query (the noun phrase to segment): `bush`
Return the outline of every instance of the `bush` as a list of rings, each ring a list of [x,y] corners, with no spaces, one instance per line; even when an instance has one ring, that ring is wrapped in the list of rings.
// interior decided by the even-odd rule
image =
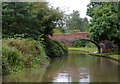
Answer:
[[[15,48],[11,48],[7,46],[4,46],[3,44],[2,49],[2,65],[3,63],[2,68],[3,72],[1,73],[4,75],[14,72],[19,71],[17,70],[22,70],[20,69],[24,67],[24,66],[23,62],[22,64],[23,60],[22,57],[23,59],[23,57],[21,53]]]
[[[46,37],[43,42],[47,56],[49,56],[51,58],[65,56],[67,56],[68,52],[68,48],[63,44],[58,41],[51,39],[47,37]]]
[[[68,53],[68,48],[63,44],[58,41],[53,40],[49,38],[44,39],[44,41],[39,41],[24,39],[9,39],[11,38],[4,40],[1,42],[3,43],[2,50],[2,70],[3,70],[2,74],[5,75],[20,71],[27,68],[31,68],[42,65],[48,64],[49,62],[49,57],[52,57],[50,58],[57,57],[66,56]],[[39,43],[41,42],[44,44]],[[46,56],[50,56],[48,57]]]
[[[18,49],[21,53],[26,54],[33,54],[33,52],[36,56],[36,54],[40,54],[40,46],[37,45],[41,45],[41,44],[34,40],[22,39],[12,39],[14,38],[11,39],[3,40],[3,43],[8,46],[10,47],[14,47]]]
[[[41,65],[48,64],[49,60],[49,59],[46,55],[44,48],[43,48],[41,43],[37,41],[33,40],[23,39],[22,40],[18,39],[5,39],[7,40],[3,40],[2,53],[2,57],[3,59],[2,64],[3,70],[2,68],[3,72],[3,75],[10,74],[8,73],[19,72],[17,71],[22,70],[26,68],[31,68],[35,67],[39,65],[39,66]]]

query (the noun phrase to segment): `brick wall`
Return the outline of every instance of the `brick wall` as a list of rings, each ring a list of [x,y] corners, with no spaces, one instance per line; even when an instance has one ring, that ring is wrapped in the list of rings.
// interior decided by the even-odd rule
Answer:
[[[115,51],[115,49],[114,42],[112,41],[106,41],[108,40],[101,42],[99,43],[101,48],[102,48],[102,51],[103,53]]]
[[[78,39],[78,37],[83,38],[87,38],[87,35],[90,33],[88,32],[82,32],[80,33],[65,34],[54,34],[52,38],[49,34],[49,36],[51,39],[55,39],[60,41],[62,41],[60,42],[65,41],[67,45],[70,45],[70,43],[76,40],[76,36]],[[104,52],[108,52],[115,51],[114,45],[112,41],[107,41],[107,40],[103,42],[100,42],[99,44],[102,49],[103,54]]]
[[[79,37],[84,38],[82,37],[87,38],[87,34],[88,36],[89,32],[80,32],[82,33],[78,33],[68,34],[54,34],[52,38],[49,34],[49,37],[52,39],[59,39],[72,38]]]

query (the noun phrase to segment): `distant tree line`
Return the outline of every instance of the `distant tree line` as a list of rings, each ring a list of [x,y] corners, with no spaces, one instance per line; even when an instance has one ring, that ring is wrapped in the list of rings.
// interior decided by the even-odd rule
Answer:
[[[81,19],[80,14],[78,11],[74,11],[73,9],[73,13],[72,13],[68,15],[67,14],[66,25],[67,29],[70,31],[78,30],[80,32],[84,32],[88,31],[88,23],[89,23],[87,18],[85,17],[86,18],[82,18]]]
[[[88,27],[89,23],[89,22],[87,18],[88,17],[82,18],[81,19],[80,15],[79,11],[77,11],[73,10],[73,12],[69,14],[64,14],[63,20],[62,20],[64,24],[63,25],[62,27],[58,29],[58,28],[55,29],[55,33],[69,33],[82,32],[88,32],[89,30],[89,25]]]

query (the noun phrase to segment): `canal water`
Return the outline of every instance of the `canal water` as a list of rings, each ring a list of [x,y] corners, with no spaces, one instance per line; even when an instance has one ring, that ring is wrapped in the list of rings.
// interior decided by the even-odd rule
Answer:
[[[45,71],[45,69],[41,70],[42,69],[29,70],[28,72],[28,70],[23,73],[18,73],[11,76],[12,75],[4,77],[3,76],[4,83],[5,81],[8,82],[118,82],[118,69],[119,65],[118,63],[106,58],[91,56],[87,54],[82,53],[78,51],[69,51],[69,55],[65,57],[57,58],[52,60],[50,64],[47,68]]]

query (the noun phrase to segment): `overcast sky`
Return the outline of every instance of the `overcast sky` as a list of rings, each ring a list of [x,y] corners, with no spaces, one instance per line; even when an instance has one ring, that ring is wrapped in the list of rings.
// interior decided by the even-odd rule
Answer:
[[[91,3],[90,2],[90,0],[46,0],[49,1],[52,6],[56,7],[60,7],[61,10],[66,11],[67,14],[72,13],[73,10],[78,10],[80,12],[80,16],[81,18],[88,17],[89,20],[89,18],[86,14],[87,8],[87,4]]]

